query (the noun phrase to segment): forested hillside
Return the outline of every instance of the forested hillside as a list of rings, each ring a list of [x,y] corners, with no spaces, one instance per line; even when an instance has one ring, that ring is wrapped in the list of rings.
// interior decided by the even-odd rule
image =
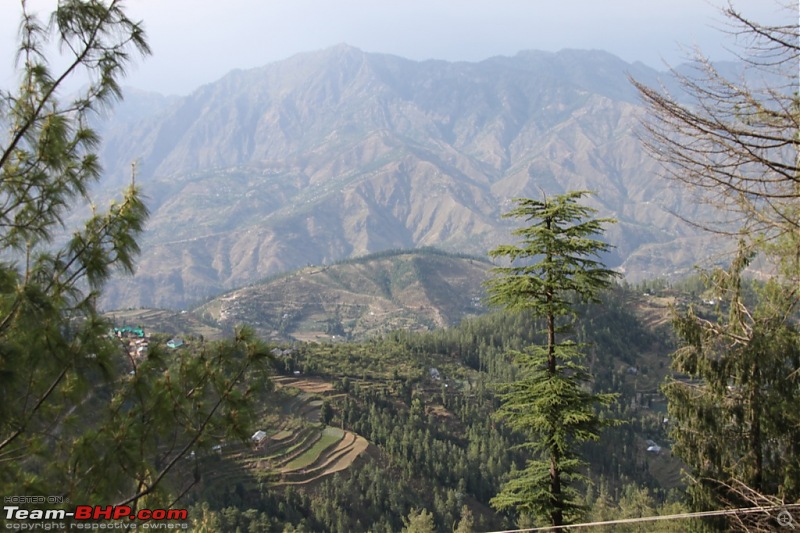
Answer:
[[[540,340],[541,325],[523,314],[496,313],[464,321],[457,327],[421,333],[399,331],[368,341],[356,343],[301,343],[281,348],[276,360],[278,372],[292,378],[281,385],[291,390],[293,381],[311,380],[332,385],[313,395],[321,400],[320,424],[358,434],[370,442],[365,452],[347,470],[298,485],[283,485],[281,474],[268,470],[246,473],[221,485],[213,483],[216,462],[202,475],[213,480],[190,496],[210,519],[226,530],[241,527],[243,531],[268,531],[293,526],[299,531],[400,531],[413,509],[432,512],[438,530],[450,530],[467,514],[472,515],[475,531],[505,528],[515,524],[510,515],[498,514],[488,504],[511,469],[520,467],[523,455],[513,447],[525,439],[496,421],[497,385],[515,379],[515,370],[508,358],[508,351]],[[669,370],[668,353],[673,346],[667,321],[672,297],[647,296],[619,287],[605,295],[603,304],[586,307],[575,339],[588,344],[595,391],[618,391],[621,397],[604,415],[622,418],[626,424],[606,430],[599,443],[584,446],[593,484],[584,488],[589,516],[615,516],[644,511],[636,506],[645,501],[649,509],[672,508],[679,496],[672,490],[682,486],[680,464],[669,452],[664,400],[657,387]],[[648,441],[657,442],[662,450],[648,452]],[[282,438],[279,427],[270,431]]]

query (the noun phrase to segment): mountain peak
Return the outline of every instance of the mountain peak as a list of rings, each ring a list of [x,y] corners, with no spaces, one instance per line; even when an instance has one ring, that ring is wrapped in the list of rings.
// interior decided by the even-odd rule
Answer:
[[[327,60],[344,57],[362,57],[367,54],[360,49],[343,42],[335,45],[320,49],[302,52],[296,54],[286,59],[271,64],[280,64],[286,62],[293,62],[305,60],[311,60],[315,61],[323,60]]]

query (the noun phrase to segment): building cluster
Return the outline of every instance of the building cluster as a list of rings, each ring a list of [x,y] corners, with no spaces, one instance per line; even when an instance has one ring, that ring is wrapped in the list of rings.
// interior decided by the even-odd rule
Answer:
[[[150,344],[150,338],[143,327],[139,326],[135,327],[127,326],[121,327],[114,327],[112,331],[112,335],[119,339],[127,349],[128,354],[135,363],[146,357]],[[171,349],[177,349],[186,345],[185,340],[179,337],[175,337],[170,339],[166,342],[166,346]]]
[[[145,357],[149,348],[149,337],[147,336],[143,327],[137,327],[123,326],[123,327],[113,327],[113,335],[119,339],[127,349],[129,355],[135,362]]]

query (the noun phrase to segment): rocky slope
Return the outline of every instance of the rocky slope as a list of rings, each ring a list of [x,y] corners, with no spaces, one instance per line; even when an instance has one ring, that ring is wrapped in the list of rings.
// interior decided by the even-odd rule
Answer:
[[[320,52],[299,55],[259,69],[234,72],[184,98],[171,100],[135,96],[103,125],[108,191],[129,180],[130,162],[137,161],[137,179],[148,197],[152,213],[135,277],[117,280],[108,289],[104,303],[107,308],[137,306],[185,307],[229,289],[299,266],[320,265],[381,250],[430,246],[478,255],[509,238],[510,222],[499,218],[514,197],[553,194],[576,188],[595,190],[592,206],[620,221],[606,233],[616,249],[605,261],[634,279],[681,271],[709,253],[702,238],[670,212],[692,217],[698,210],[683,191],[673,189],[659,178],[657,165],[646,157],[635,135],[642,110],[627,76],[655,84],[659,73],[598,51],[529,52],[472,63],[415,62],[340,45]]]

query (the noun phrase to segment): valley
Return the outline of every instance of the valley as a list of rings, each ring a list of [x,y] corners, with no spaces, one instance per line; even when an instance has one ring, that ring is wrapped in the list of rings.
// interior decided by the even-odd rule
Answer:
[[[311,528],[342,528],[398,530],[403,524],[396,508],[426,507],[444,524],[456,522],[466,504],[482,529],[509,527],[506,519],[487,505],[506,471],[520,457],[513,444],[523,437],[494,423],[489,415],[496,407],[495,386],[514,377],[507,352],[535,340],[537,327],[523,315],[505,315],[474,307],[473,295],[480,295],[489,265],[479,260],[432,250],[389,252],[324,267],[308,267],[240,290],[241,306],[219,314],[239,291],[216,298],[191,311],[128,310],[110,314],[118,323],[137,324],[163,340],[181,327],[189,350],[200,342],[232,334],[235,316],[243,326],[250,317],[264,317],[262,323],[282,318],[286,306],[275,309],[275,291],[292,282],[297,294],[314,294],[320,297],[295,309],[297,326],[281,330],[252,324],[258,331],[271,334],[275,390],[263,398],[251,439],[243,442],[221,442],[201,454],[195,473],[200,476],[189,501],[208,502],[216,509],[237,508],[221,514],[240,526],[257,515],[268,523],[295,523]],[[627,422],[609,431],[600,444],[585,446],[593,478],[604,485],[616,502],[635,483],[660,505],[668,505],[673,490],[683,487],[680,461],[670,455],[665,403],[659,387],[669,373],[671,308],[703,304],[701,298],[655,283],[632,290],[619,287],[607,294],[602,305],[585,308],[577,336],[588,343],[595,390],[619,390],[620,397],[610,412]],[[354,325],[379,306],[404,303],[407,313],[399,328],[346,330],[332,335],[329,324]],[[245,509],[265,509],[271,506],[285,510],[272,514],[243,515]],[[450,294],[456,279],[462,300],[429,296]],[[344,313],[352,299],[358,302],[358,320]],[[451,323],[431,324],[431,316],[455,317]],[[371,483],[371,497],[359,490],[360,483]],[[176,477],[178,485],[191,474],[189,470]],[[469,283],[462,274],[478,269]],[[394,480],[389,486],[376,473]],[[647,452],[653,444],[659,452]]]

